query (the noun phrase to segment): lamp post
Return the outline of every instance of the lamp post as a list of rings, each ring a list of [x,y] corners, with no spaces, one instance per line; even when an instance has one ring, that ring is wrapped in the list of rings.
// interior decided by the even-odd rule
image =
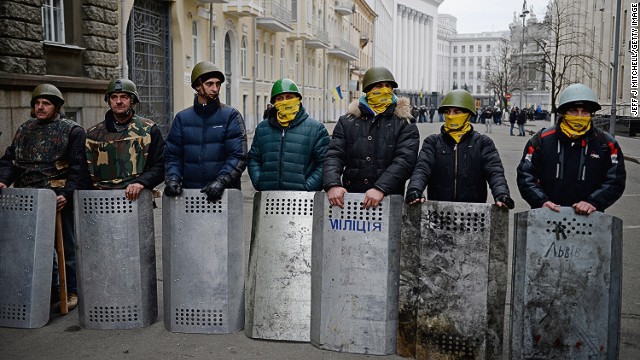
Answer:
[[[523,5],[522,12],[520,16],[522,19],[522,40],[520,45],[521,61],[519,68],[520,80],[520,111],[522,111],[523,107],[524,87],[525,85],[523,73],[524,61],[524,52],[525,30],[525,23],[526,17],[529,12],[526,6],[526,0],[524,0]]]

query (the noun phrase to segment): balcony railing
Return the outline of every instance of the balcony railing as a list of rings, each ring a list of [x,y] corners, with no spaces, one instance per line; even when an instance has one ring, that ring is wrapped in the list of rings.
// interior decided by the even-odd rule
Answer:
[[[351,43],[344,39],[340,38],[333,38],[332,40],[334,47],[335,48],[355,57],[359,57],[359,51],[357,46],[351,44]]]
[[[353,0],[335,0],[334,7],[335,11],[341,15],[349,15],[353,13]]]
[[[291,11],[284,6],[278,1],[270,0],[265,0],[264,5],[265,17],[269,18],[270,17],[275,19],[289,26],[291,25],[292,21],[292,16]]]
[[[329,41],[329,37],[328,32],[316,26],[314,26],[312,30],[312,32],[316,39],[324,43],[328,43]]]

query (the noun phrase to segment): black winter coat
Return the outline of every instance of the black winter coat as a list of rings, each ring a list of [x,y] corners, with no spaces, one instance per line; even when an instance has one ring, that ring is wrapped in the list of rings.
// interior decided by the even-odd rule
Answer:
[[[504,169],[498,151],[490,137],[472,130],[465,134],[458,145],[441,127],[441,134],[432,134],[425,139],[408,187],[408,192],[416,191],[422,193],[427,187],[427,196],[428,200],[458,202],[485,203],[488,195],[487,188],[488,183],[495,201],[501,195],[511,196],[504,173]]]
[[[583,136],[575,140],[570,139],[556,126],[541,130],[528,141],[525,147],[522,159],[517,169],[517,183],[522,197],[533,208],[540,208],[548,200],[562,206],[570,206],[581,201],[586,201],[602,212],[621,197],[625,188],[626,174],[623,154],[616,140],[608,134],[600,130],[591,129]]]
[[[408,98],[398,98],[397,103],[389,106],[384,112],[374,116],[367,107],[355,100],[349,106],[348,113],[341,116],[333,132],[324,162],[323,187],[326,191],[333,186],[342,186],[350,193],[363,193],[375,187],[386,195],[395,194],[403,195],[406,181],[410,176],[416,161],[419,144],[419,133],[415,124],[410,123],[411,107]]]

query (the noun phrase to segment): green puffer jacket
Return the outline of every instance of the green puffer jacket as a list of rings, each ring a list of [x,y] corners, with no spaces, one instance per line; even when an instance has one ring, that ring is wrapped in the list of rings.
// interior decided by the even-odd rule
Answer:
[[[324,125],[309,116],[301,104],[300,110],[288,127],[283,127],[277,122],[275,107],[269,114],[268,119],[259,123],[255,131],[253,142],[249,154],[248,170],[253,186],[257,191],[278,190],[317,191],[322,189],[323,162],[329,140],[329,135]]]

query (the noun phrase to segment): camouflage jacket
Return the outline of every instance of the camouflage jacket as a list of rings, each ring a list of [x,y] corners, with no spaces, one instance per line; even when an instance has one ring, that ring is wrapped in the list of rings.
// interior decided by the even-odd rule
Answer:
[[[164,173],[164,141],[156,125],[150,120],[134,115],[130,120],[126,128],[120,131],[116,129],[112,112],[108,111],[103,121],[87,130],[86,153],[89,171],[94,187],[100,189],[121,189],[132,183],[140,183],[146,188],[151,189],[163,181]]]
[[[14,187],[45,188],[51,188],[59,195],[65,196],[70,201],[74,190],[87,188],[88,178],[86,171],[86,159],[82,150],[85,140],[85,132],[76,122],[62,118],[58,118],[50,121],[31,119],[21,125],[16,133],[12,143],[0,160],[0,181],[8,185],[15,183]]]

